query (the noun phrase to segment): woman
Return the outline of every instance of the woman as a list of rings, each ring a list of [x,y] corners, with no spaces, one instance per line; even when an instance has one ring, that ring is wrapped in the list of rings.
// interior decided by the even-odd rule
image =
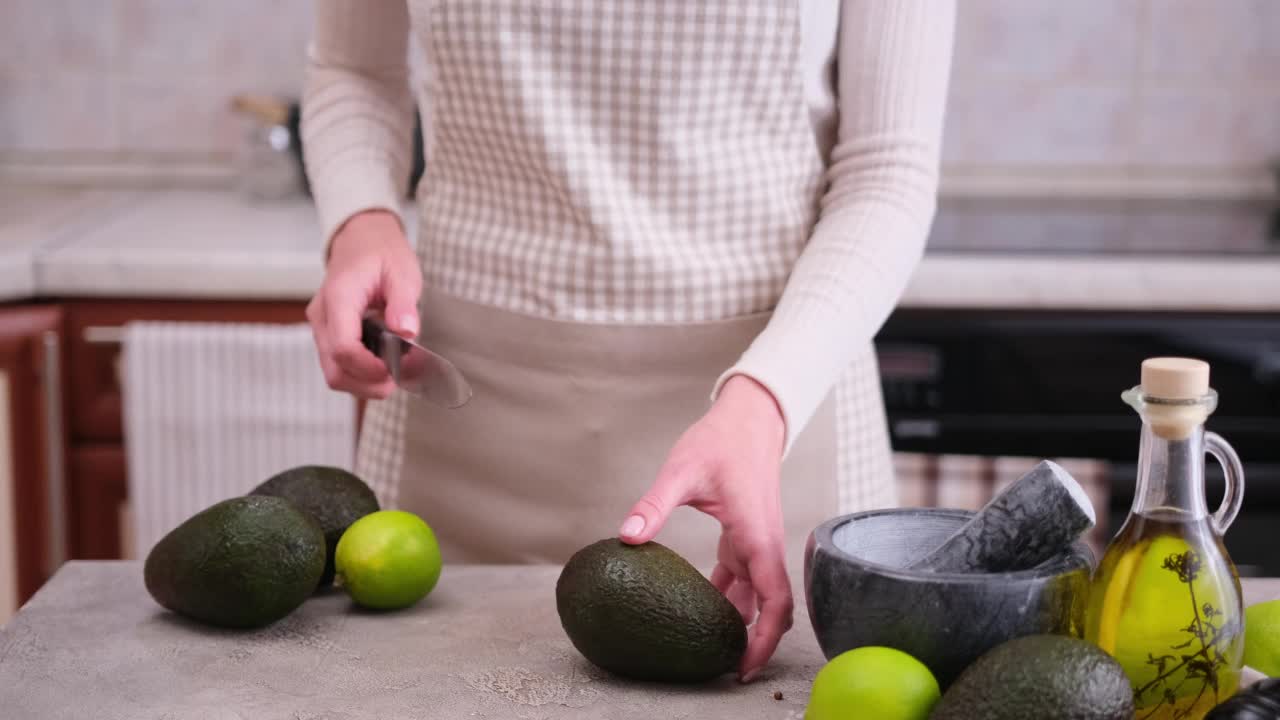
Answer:
[[[795,563],[809,529],[837,512],[894,504],[896,495],[871,339],[892,309],[922,252],[933,214],[954,15],[954,3],[935,0],[712,1],[320,0],[303,114],[308,170],[329,248],[326,277],[308,311],[325,377],[333,388],[372,398],[356,465],[386,499],[427,518],[451,562],[563,562],[574,550],[609,533],[635,544],[658,537],[696,563],[715,563],[711,578],[754,626],[739,675],[749,682],[770,657],[793,616],[786,557]],[[476,393],[460,410],[440,409],[393,391],[386,369],[358,343],[360,315],[380,306],[394,332],[414,336],[460,366]],[[423,114],[427,171],[417,190],[416,253],[397,209],[409,169],[414,96]],[[424,77],[411,77],[406,57],[410,37],[424,50]]]

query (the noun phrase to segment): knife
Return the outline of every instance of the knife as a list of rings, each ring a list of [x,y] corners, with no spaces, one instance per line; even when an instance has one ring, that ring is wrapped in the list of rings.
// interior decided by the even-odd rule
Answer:
[[[383,361],[398,387],[413,394],[420,396],[437,405],[448,408],[461,407],[469,401],[473,393],[471,386],[462,374],[450,361],[415,342],[403,338],[387,329],[380,318],[367,314],[362,320],[361,344]]]

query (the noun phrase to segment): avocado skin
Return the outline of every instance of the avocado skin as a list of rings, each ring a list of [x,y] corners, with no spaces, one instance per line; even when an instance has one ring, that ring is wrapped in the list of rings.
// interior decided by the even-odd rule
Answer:
[[[1204,720],[1274,720],[1280,716],[1280,677],[1271,677],[1259,681],[1241,690],[1209,711]]]
[[[664,682],[691,683],[708,681],[736,669],[747,646],[746,627],[739,612],[700,572],[675,552],[656,542],[633,546],[611,537],[594,543],[577,552],[564,567],[556,586],[557,609],[564,629],[574,646],[592,663],[612,673],[632,679]]]
[[[225,628],[253,628],[268,625],[288,615],[313,593],[325,565],[325,538],[316,520],[285,499],[265,496],[246,496],[224,500],[191,517],[160,540],[149,553],[144,563],[144,582],[149,593],[163,607],[194,620]]]
[[[326,545],[326,561],[324,571],[317,586],[324,587],[331,585],[335,576],[334,557],[338,541],[347,528],[361,517],[379,510],[379,503],[372,489],[357,476],[341,468],[315,465],[305,465],[286,470],[271,477],[252,490],[249,494],[282,497],[316,518],[324,534]]]
[[[1031,717],[1040,720],[1130,720],[1135,713],[1132,687],[1122,667],[1103,650],[1081,639],[1056,635],[1031,635],[1008,641],[992,649],[966,668],[947,691],[930,716],[930,720],[1024,720]]]

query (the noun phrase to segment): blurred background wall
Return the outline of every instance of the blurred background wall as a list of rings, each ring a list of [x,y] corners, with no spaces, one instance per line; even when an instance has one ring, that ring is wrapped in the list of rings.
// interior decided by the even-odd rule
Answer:
[[[1093,193],[1110,181],[1118,193],[1186,186],[1188,192],[1250,192],[1262,187],[1268,163],[1280,154],[1280,43],[1273,42],[1280,24],[1280,4],[1271,0],[960,0],[954,75],[945,146],[948,194],[993,194],[1086,187]],[[78,174],[94,169],[130,177],[177,173],[191,182],[224,181],[244,136],[243,120],[227,109],[231,95],[244,92],[296,95],[304,78],[303,61],[312,19],[312,0],[7,0],[0,12],[0,160],[7,175]]]

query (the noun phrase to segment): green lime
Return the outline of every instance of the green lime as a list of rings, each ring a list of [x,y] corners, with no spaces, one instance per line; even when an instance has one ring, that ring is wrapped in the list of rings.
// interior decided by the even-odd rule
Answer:
[[[936,679],[927,667],[909,654],[892,648],[869,646],[847,651],[830,660],[819,672],[814,681],[804,720],[845,720],[852,717],[861,720],[926,720],[941,694]]]
[[[1252,605],[1245,609],[1245,648],[1244,661],[1246,665],[1260,672],[1273,677],[1280,676],[1280,600],[1273,600]]]
[[[335,568],[344,588],[357,604],[372,609],[397,609],[411,606],[427,595],[435,586],[441,573],[442,559],[434,533],[422,519],[410,512],[385,510],[365,515],[352,524],[342,535],[336,547]]]

